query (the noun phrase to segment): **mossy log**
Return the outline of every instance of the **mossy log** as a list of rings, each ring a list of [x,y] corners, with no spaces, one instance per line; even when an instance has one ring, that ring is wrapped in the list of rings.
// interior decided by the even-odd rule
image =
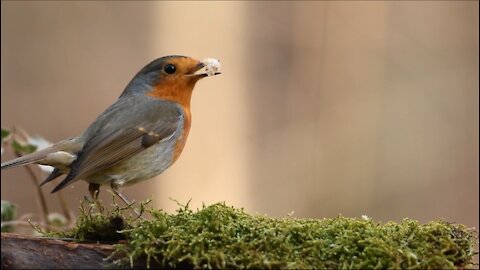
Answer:
[[[93,244],[83,244],[44,238],[31,238],[2,233],[2,268],[119,268],[179,268],[196,269],[200,268],[215,269],[286,269],[407,269],[411,268],[430,269],[453,269],[473,267],[477,239],[476,232],[462,225],[441,221],[434,221],[421,225],[417,221],[406,219],[401,222],[378,223],[365,216],[358,218],[339,217],[326,219],[316,219],[274,218],[250,215],[241,210],[219,203],[193,212],[186,206],[178,210],[176,214],[168,214],[161,210],[146,210],[152,217],[148,219],[125,219],[125,209],[106,213],[97,213],[83,210],[74,229],[64,233],[48,232],[46,236],[73,239],[80,242],[114,241],[117,245]]]

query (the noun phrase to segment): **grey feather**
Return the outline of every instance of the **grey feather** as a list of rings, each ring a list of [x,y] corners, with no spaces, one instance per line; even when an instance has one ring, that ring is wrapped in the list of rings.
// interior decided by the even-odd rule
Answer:
[[[41,186],[42,186],[47,183],[55,179],[63,174],[64,173],[59,170],[60,169],[55,168],[52,172],[40,185]]]
[[[113,166],[124,160],[165,139],[170,139],[179,127],[179,123],[183,120],[183,112],[179,105],[172,102],[159,100],[154,98],[143,95],[137,95],[126,98],[121,98],[101,115],[96,120],[87,130],[83,136],[86,142],[83,148],[78,154],[78,158],[72,163],[69,174],[52,192],[52,193],[57,191],[80,178],[84,178]]]

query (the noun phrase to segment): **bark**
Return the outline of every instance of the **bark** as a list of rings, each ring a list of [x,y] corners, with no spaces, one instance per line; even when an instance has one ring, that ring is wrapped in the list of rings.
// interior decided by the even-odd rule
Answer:
[[[25,269],[29,268],[42,269],[99,269],[111,266],[111,262],[105,259],[114,250],[113,245],[92,243],[78,243],[47,238],[33,237],[10,233],[1,233],[1,269]]]

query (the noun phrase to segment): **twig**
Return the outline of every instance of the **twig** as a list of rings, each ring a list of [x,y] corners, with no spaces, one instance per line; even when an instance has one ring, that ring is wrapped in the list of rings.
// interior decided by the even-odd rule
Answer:
[[[19,220],[14,220],[10,221],[2,221],[1,224],[3,226],[8,226],[10,225],[15,226],[19,226],[32,227],[32,225],[38,226],[42,226],[44,227],[49,226],[45,223],[41,222],[35,222]]]
[[[31,167],[31,165],[26,165],[25,168],[29,174],[36,188],[39,202],[40,202],[39,208],[41,213],[42,213],[42,221],[48,224],[48,213],[49,213],[45,197],[42,190],[40,186],[40,182],[38,178]],[[16,154],[19,156],[21,155]]]
[[[66,200],[65,199],[62,191],[61,191],[57,193],[58,195],[58,200],[59,198],[61,208],[64,216],[66,217],[68,225],[69,224],[71,224],[73,219],[73,215],[71,211],[69,211]]]
[[[39,205],[40,212],[42,215],[42,221],[48,225],[48,213],[49,213],[45,197],[41,188],[40,187],[40,181],[31,166],[32,165],[26,165],[24,167],[30,176],[30,177],[33,182],[35,187],[36,187],[38,200],[40,202]],[[24,130],[20,128],[14,127],[12,130],[12,135],[22,136],[24,140],[28,141],[29,136],[28,135]],[[21,157],[20,153],[19,153],[15,151],[14,152],[17,157]],[[16,131],[18,130],[19,132]]]

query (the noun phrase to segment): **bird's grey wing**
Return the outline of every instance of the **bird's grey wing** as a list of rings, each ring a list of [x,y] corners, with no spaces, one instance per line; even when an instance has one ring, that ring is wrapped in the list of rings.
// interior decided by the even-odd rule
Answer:
[[[70,172],[67,176],[52,192],[56,192],[75,180],[91,175],[108,168],[126,159],[161,141],[170,139],[178,130],[183,119],[182,111],[179,106],[174,103],[152,99],[147,99],[142,101],[142,106],[130,106],[129,101],[118,105],[121,109],[108,109],[105,114],[96,119],[101,125],[91,132],[92,134],[87,140],[83,148],[79,153],[77,159],[72,163]],[[107,123],[102,119],[108,119]]]

